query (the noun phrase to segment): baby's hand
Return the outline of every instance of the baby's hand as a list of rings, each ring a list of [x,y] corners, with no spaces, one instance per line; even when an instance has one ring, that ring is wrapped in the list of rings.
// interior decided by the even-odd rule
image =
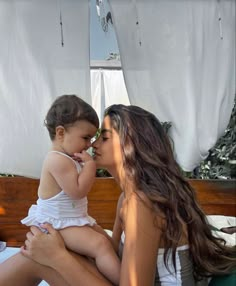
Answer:
[[[84,150],[80,153],[74,153],[73,159],[78,161],[79,162],[87,163],[87,162],[91,161],[95,162],[94,161],[91,155],[89,155],[89,153]]]

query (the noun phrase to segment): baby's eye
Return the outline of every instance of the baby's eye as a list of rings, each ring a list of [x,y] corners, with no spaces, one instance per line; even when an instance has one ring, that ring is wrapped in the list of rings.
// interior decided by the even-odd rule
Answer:
[[[87,141],[91,141],[91,138],[89,137],[83,137],[83,139]]]
[[[102,141],[105,141],[109,139],[110,138],[104,137],[102,137]]]

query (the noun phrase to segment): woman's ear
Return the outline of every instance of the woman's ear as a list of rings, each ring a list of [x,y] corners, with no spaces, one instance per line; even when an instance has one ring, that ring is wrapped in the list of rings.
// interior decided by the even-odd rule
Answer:
[[[56,138],[60,140],[64,138],[65,132],[65,128],[62,126],[60,125],[56,127]]]

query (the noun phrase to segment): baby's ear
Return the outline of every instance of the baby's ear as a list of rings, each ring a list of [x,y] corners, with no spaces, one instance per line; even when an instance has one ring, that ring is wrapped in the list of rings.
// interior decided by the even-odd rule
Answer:
[[[65,128],[62,126],[60,125],[56,127],[56,138],[59,139],[63,139],[64,137],[65,132]]]

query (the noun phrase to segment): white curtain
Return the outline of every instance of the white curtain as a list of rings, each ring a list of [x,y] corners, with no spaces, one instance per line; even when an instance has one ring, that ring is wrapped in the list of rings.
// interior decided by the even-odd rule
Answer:
[[[44,117],[54,98],[65,93],[76,93],[94,106],[101,120],[104,109],[112,103],[135,104],[140,105],[156,114],[161,121],[171,121],[173,125],[171,135],[174,141],[177,159],[184,170],[191,170],[207,155],[209,150],[223,132],[228,122],[233,104],[235,89],[235,0],[200,0],[196,1],[186,0],[148,0],[144,1],[126,0],[110,0],[129,98],[124,84],[122,71],[101,69],[91,71],[91,94],[90,88],[89,53],[89,0],[76,1],[72,0],[0,0],[0,132],[0,172],[39,178],[43,159],[50,143],[48,134],[43,124]]]
[[[100,122],[102,121],[105,108],[113,104],[122,104],[129,105],[130,103],[127,92],[125,84],[122,70],[116,70],[104,69],[100,68],[102,69],[97,69],[91,70],[91,85],[92,105],[96,110],[99,117]]]
[[[172,126],[170,134],[173,140],[177,160],[182,168],[186,171],[191,171],[198,165],[201,160],[207,157],[208,151],[222,134],[227,126],[233,106],[235,91],[235,0],[118,0],[109,0],[118,42],[125,81],[131,104],[142,106],[153,113],[162,121],[172,121]]]
[[[49,137],[43,124],[46,113],[54,98],[65,93],[74,93],[79,95],[91,104],[90,85],[89,56],[89,0],[76,1],[72,0],[14,0],[0,1],[0,124],[0,173],[7,173],[39,178],[43,159],[49,147]]]

